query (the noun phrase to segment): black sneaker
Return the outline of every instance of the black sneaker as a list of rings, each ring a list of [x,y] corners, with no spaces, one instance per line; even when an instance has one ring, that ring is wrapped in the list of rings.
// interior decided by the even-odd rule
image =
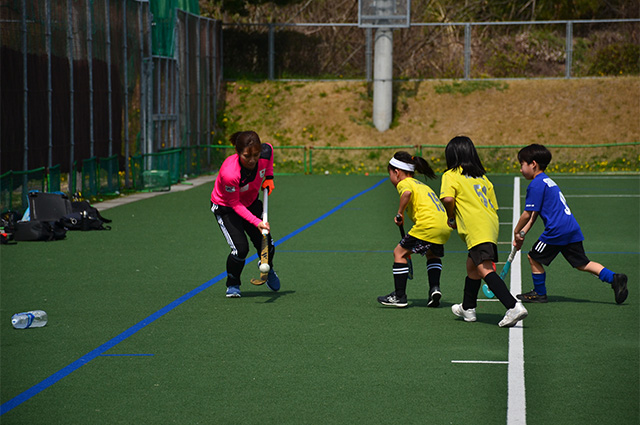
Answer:
[[[613,279],[612,287],[614,291],[615,295],[615,300],[617,304],[622,304],[626,299],[628,295],[627,282],[627,276],[624,274],[614,274]]]
[[[429,297],[427,307],[432,307],[434,308],[439,307],[442,295],[438,286],[435,286],[429,290]]]
[[[534,303],[546,303],[548,302],[548,298],[546,294],[544,295],[540,295],[534,290],[531,291],[527,293],[519,294],[515,297],[517,298],[523,302]]]
[[[392,292],[390,295],[382,296],[377,298],[378,302],[384,305],[390,306],[401,307],[407,307],[407,299],[406,294],[400,298],[396,296],[395,292]]]

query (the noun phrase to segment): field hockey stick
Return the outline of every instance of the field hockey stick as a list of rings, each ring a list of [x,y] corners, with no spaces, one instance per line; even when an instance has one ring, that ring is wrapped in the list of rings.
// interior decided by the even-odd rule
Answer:
[[[262,231],[262,238],[260,259],[259,263],[260,275],[260,279],[251,279],[251,283],[255,285],[261,285],[265,283],[268,277],[268,273],[270,268],[269,264],[268,255],[269,248],[268,243],[268,237],[267,239],[268,232],[265,228]],[[263,223],[268,222],[268,190],[266,187],[264,190],[263,203]]]
[[[500,279],[504,279],[509,271],[514,258],[518,250],[516,246],[513,246],[511,251],[506,262],[503,267],[500,273]],[[482,286],[484,294],[489,298],[493,298],[495,295],[488,287],[486,283]],[[524,238],[525,232],[520,230],[520,236]]]
[[[408,279],[413,279],[413,267],[411,257],[410,255],[407,256],[408,272]],[[403,224],[398,224],[398,226],[401,236],[402,239],[404,239],[405,235],[404,227]],[[399,213],[396,217],[396,220],[402,220],[402,217]]]

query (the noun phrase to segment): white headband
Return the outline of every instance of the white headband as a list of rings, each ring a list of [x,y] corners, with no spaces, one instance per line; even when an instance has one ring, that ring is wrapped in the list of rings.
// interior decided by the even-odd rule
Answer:
[[[393,156],[389,162],[389,164],[396,168],[400,169],[404,171],[413,172],[415,171],[415,165],[406,163],[402,161],[396,159]]]

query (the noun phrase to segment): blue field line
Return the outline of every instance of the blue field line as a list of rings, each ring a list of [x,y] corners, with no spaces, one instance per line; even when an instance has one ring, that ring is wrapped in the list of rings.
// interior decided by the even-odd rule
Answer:
[[[56,383],[96,358],[103,355],[109,350],[166,314],[227,276],[225,271],[203,284],[177,299],[118,335],[47,378],[4,403],[0,407],[0,417]],[[369,188],[351,197],[326,213],[274,243],[277,246],[293,237],[336,212],[349,203],[381,185],[388,178],[384,178]],[[246,259],[247,263],[255,260],[259,257],[255,254]]]
[[[80,358],[59,371],[10,400],[4,403],[0,407],[0,415],[4,414],[23,403],[54,384],[101,355],[118,344],[131,336],[185,302],[222,279],[228,274],[224,272],[177,299],[169,304],[105,343]]]
[[[145,354],[139,353],[141,354],[101,354],[100,357],[143,357],[154,356],[154,354]]]

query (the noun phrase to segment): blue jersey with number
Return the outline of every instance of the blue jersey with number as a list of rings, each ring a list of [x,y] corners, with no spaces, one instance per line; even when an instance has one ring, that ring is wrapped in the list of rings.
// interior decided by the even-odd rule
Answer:
[[[545,225],[545,229],[539,239],[543,242],[553,245],[564,245],[585,240],[580,228],[570,209],[565,198],[556,183],[544,173],[541,173],[532,180],[527,189],[525,205],[525,211],[537,211],[541,217]]]

